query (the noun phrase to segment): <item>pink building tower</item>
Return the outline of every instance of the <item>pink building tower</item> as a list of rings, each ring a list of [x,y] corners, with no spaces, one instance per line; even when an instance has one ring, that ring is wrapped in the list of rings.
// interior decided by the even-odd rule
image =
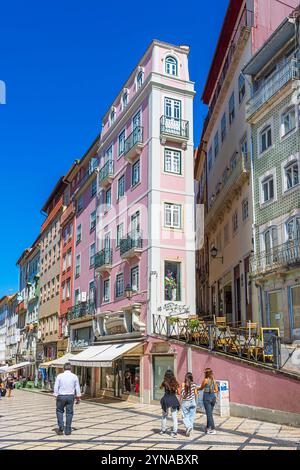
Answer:
[[[94,323],[95,342],[93,347],[79,355],[72,362],[76,366],[91,367],[94,387],[93,394],[101,392],[120,397],[125,395],[139,397],[144,403],[158,398],[158,387],[162,375],[168,367],[175,368],[175,353],[169,353],[169,346],[160,341],[157,345],[152,337],[154,319],[158,312],[166,316],[179,311],[195,313],[195,256],[194,223],[193,136],[193,111],[194,85],[189,78],[188,61],[189,47],[172,45],[154,40],[145,53],[104,116],[99,148],[98,200],[97,217],[97,252],[95,260],[97,303],[98,307]]]

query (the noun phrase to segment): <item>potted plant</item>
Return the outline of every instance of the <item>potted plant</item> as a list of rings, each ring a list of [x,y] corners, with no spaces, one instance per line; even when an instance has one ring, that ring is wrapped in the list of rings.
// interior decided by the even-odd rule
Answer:
[[[177,283],[175,277],[174,277],[172,272],[168,271],[166,276],[165,277],[165,288],[168,292],[168,296],[170,299],[171,300],[176,301],[177,295]]]
[[[170,325],[172,325],[179,322],[181,320],[177,317],[169,317],[169,321]]]

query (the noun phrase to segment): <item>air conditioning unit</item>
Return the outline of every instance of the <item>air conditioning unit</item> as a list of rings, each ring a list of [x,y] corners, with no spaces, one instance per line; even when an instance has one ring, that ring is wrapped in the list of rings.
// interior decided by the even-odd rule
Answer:
[[[87,300],[87,293],[85,292],[83,292],[80,294],[80,298],[81,302],[86,302]]]

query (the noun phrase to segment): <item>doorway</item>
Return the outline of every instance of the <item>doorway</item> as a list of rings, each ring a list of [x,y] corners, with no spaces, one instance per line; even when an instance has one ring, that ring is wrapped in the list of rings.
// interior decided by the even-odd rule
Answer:
[[[235,320],[236,324],[241,322],[241,288],[240,271],[240,267],[239,265],[234,268],[234,272],[235,300]]]
[[[226,285],[225,285],[223,290],[224,292],[224,312],[226,317],[227,323],[231,323],[232,321],[232,288],[231,283]]]
[[[163,381],[165,373],[168,369],[174,370],[174,356],[153,356],[153,400],[160,400],[165,392],[159,389]]]
[[[284,320],[283,301],[282,290],[277,290],[279,291],[275,291],[267,293],[267,306],[268,322],[268,326],[274,328],[279,328],[280,332],[280,335],[283,339],[284,335]]]

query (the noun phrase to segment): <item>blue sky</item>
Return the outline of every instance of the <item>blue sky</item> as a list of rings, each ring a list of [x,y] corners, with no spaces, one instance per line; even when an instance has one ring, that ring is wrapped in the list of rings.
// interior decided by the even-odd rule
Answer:
[[[38,234],[43,220],[40,209],[59,177],[64,174],[75,159],[80,158],[96,136],[100,129],[101,118],[153,38],[172,43],[190,45],[190,78],[194,81],[197,94],[195,100],[195,146],[199,143],[200,134],[206,110],[201,104],[201,94],[205,81],[229,0],[206,1],[192,0],[186,3],[181,0],[141,2],[87,0],[83,2],[75,0],[55,0],[46,3],[35,0],[27,2],[18,0],[13,2],[4,2],[1,7],[0,52],[0,79],[6,83],[7,99],[6,105],[0,105],[0,149],[1,175],[0,196],[1,220],[0,243],[1,249],[0,276],[0,296],[18,291],[18,271],[15,264],[23,250],[31,244]]]

